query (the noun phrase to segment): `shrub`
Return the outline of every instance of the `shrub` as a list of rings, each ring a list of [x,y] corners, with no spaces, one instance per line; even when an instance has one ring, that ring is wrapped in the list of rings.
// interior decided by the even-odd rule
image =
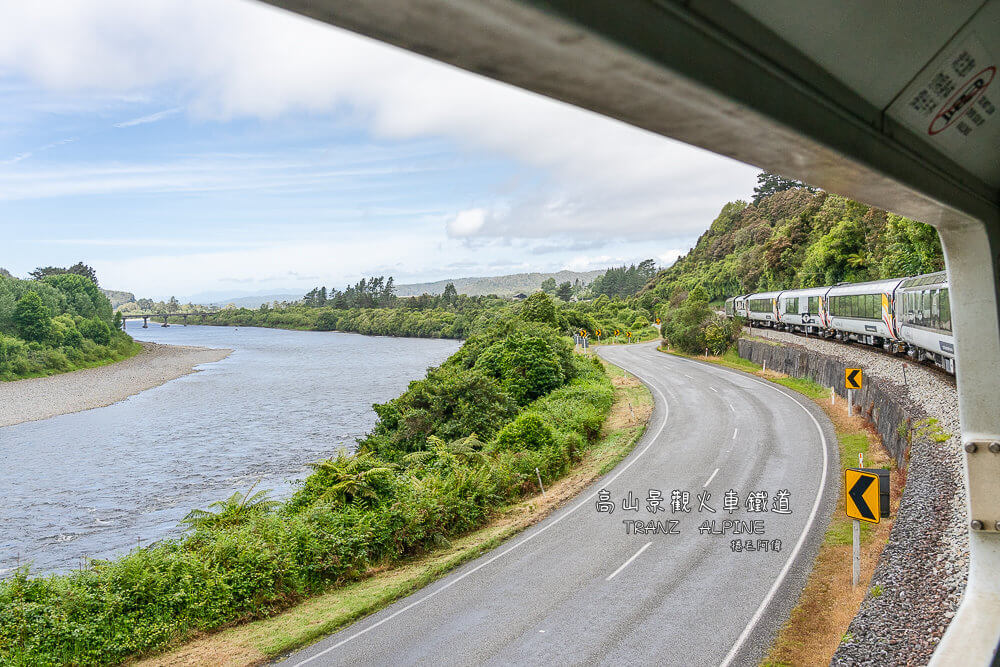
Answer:
[[[488,347],[477,359],[475,368],[482,370],[500,381],[500,386],[514,398],[520,405],[524,405],[562,385],[565,377],[556,354],[544,339],[536,337],[510,336]]]
[[[100,320],[95,318],[85,319],[78,325],[81,334],[88,339],[100,345],[106,345],[110,344],[112,337],[112,330],[107,324]]]
[[[18,300],[14,312],[13,319],[20,337],[27,341],[43,342],[50,338],[52,326],[50,310],[43,304],[41,297],[35,291],[29,291]]]
[[[525,413],[520,415],[513,421],[500,430],[495,440],[495,446],[499,449],[537,450],[555,445],[555,439],[551,428],[547,426],[539,415],[532,413]]]

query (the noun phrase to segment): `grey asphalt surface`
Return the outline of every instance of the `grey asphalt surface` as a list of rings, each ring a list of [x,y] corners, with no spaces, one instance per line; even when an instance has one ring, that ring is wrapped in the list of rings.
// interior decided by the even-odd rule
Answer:
[[[435,583],[281,661],[281,665],[461,665],[566,664],[757,665],[797,600],[836,501],[840,480],[835,432],[821,409],[799,394],[735,371],[658,352],[653,344],[598,348],[601,356],[635,374],[651,389],[656,403],[647,432],[627,459],[546,520]],[[699,534],[704,520],[764,520],[765,535],[740,535],[741,539],[781,540],[781,551],[733,552],[731,536]],[[792,514],[748,513],[744,502],[749,491],[767,491],[769,511],[778,489],[788,489]],[[624,520],[679,520],[678,534],[626,534]],[[671,513],[669,500],[673,489],[690,492],[691,513]],[[666,512],[648,513],[645,500],[651,488],[664,493]],[[616,506],[612,515],[596,511],[597,492],[607,488]],[[723,510],[723,495],[729,488],[739,493],[740,509],[732,514]],[[708,490],[715,513],[699,510],[697,494]],[[622,501],[630,491],[640,503],[639,512],[622,510]]]

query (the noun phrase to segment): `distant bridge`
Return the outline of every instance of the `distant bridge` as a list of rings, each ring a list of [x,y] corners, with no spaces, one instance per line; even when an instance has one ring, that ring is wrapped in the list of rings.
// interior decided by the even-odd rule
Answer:
[[[155,318],[162,318],[162,327],[169,327],[168,319],[172,317],[179,317],[183,319],[183,326],[188,326],[187,317],[201,316],[199,323],[204,323],[207,316],[215,313],[205,312],[187,312],[189,313],[143,314],[129,314],[121,313],[122,319],[122,328],[124,331],[127,319],[143,319],[143,324],[142,328],[148,328],[148,320]]]

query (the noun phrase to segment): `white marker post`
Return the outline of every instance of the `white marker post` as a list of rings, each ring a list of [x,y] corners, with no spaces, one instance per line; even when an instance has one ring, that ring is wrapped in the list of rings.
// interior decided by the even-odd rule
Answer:
[[[540,475],[539,469],[536,466],[536,473],[539,483],[543,497],[547,495],[546,494]]]
[[[853,416],[853,389],[848,389],[847,392],[848,412],[848,416]]]
[[[835,405],[835,390],[833,386],[831,386],[831,406]]]
[[[856,519],[852,520],[853,526],[853,565],[852,572],[853,576],[852,581],[852,586],[857,588],[860,574],[860,521]]]

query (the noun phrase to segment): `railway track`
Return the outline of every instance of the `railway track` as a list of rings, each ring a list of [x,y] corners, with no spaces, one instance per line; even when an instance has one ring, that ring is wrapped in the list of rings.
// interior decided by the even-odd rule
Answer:
[[[898,360],[902,363],[908,364],[930,370],[939,376],[948,380],[951,386],[956,386],[955,375],[951,374],[929,360],[917,361],[906,356],[892,353],[885,350],[881,347],[852,341],[846,342],[822,336],[788,330],[781,330],[770,327],[753,327],[748,324],[743,329],[751,335],[755,332],[778,332],[792,335],[798,338],[810,339],[826,341],[850,347],[856,347],[876,353],[882,356]]]

